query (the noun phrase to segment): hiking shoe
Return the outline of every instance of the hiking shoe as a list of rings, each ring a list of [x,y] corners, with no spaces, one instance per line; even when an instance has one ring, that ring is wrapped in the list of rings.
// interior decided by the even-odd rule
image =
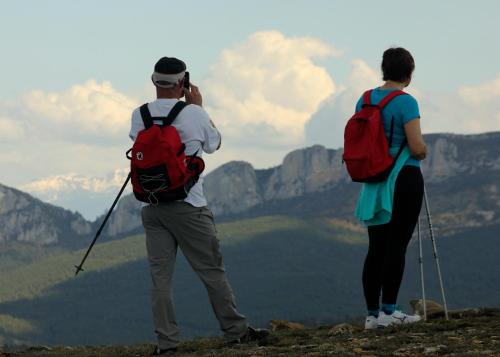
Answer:
[[[172,356],[177,352],[177,348],[160,349],[160,347],[158,346],[156,346],[154,351],[152,352],[150,356],[164,356],[164,357],[168,356]]]
[[[365,330],[377,329],[378,325],[378,321],[377,317],[373,316],[367,316],[365,322]]]
[[[391,325],[406,324],[413,323],[421,321],[421,317],[418,315],[409,315],[404,313],[399,310],[395,310],[392,314],[385,314],[384,311],[380,311],[377,323],[379,328],[383,328]]]
[[[227,342],[228,345],[232,345],[244,343],[248,343],[254,341],[261,341],[268,337],[270,334],[269,330],[265,329],[256,329],[252,327],[249,326],[245,335],[237,339],[231,340]]]

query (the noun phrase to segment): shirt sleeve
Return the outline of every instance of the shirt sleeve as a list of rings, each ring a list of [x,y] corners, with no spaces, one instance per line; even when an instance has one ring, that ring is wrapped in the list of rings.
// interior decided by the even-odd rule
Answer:
[[[402,100],[401,99],[402,109],[402,114],[403,124],[406,124],[411,121],[411,120],[420,118],[419,106],[417,101],[413,96],[409,95],[403,95],[405,96],[400,96]]]
[[[197,112],[198,110],[200,120],[199,120],[202,138],[202,145],[203,151],[209,154],[214,152],[220,147],[221,141],[221,135],[213,123],[208,114],[203,108],[197,106]]]
[[[144,129],[144,124],[138,108],[133,111],[131,119],[131,127],[130,131],[129,136],[134,142],[139,132],[140,131]]]

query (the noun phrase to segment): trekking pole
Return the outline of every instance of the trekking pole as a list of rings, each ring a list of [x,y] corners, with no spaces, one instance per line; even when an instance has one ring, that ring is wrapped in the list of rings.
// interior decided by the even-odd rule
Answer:
[[[420,270],[421,280],[422,294],[422,298],[424,317],[424,321],[427,321],[426,296],[425,291],[424,270],[423,261],[423,254],[420,224],[420,215],[419,215],[417,223],[417,232],[419,251],[419,260]]]
[[[90,252],[96,242],[102,231],[114,208],[123,192],[131,177],[131,173],[129,173],[125,181],[113,203],[102,223],[97,232],[95,236],[86,253],[81,262],[78,266],[75,265],[76,270],[75,273],[75,278],[79,272],[83,271],[82,267]]]
[[[424,186],[424,200],[426,211],[429,228],[430,236],[432,242],[433,248],[433,252],[436,264],[438,275],[441,291],[446,320],[450,320],[449,319],[447,304],[443,284],[439,261],[438,256],[436,243],[433,230],[429,205],[425,185]]]

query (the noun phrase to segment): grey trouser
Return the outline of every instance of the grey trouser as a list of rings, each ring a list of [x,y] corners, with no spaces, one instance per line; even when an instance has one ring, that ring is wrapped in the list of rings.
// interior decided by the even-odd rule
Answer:
[[[212,212],[206,207],[196,208],[185,202],[172,202],[167,204],[161,204],[157,206],[145,206],[142,210],[142,220],[146,235],[146,241],[148,257],[152,280],[151,298],[155,329],[158,339],[159,347],[163,349],[175,347],[179,342],[179,331],[175,316],[172,295],[172,279],[178,246],[180,247],[188,262],[203,282],[207,290],[213,310],[227,339],[233,339],[241,337],[246,333],[248,325],[246,318],[236,310],[234,295],[225,274],[225,270],[219,248]]]

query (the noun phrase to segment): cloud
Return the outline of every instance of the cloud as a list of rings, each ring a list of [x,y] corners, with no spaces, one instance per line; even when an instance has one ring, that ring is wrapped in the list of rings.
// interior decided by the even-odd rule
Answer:
[[[475,133],[500,130],[500,74],[496,79],[474,86],[462,86],[452,93],[443,93],[421,90],[412,86],[405,90],[414,96],[419,102],[422,129],[424,133],[438,132]],[[367,65],[364,61],[358,59],[352,61],[352,67],[346,83],[339,87],[338,91],[323,101],[306,126],[306,136],[308,144],[320,144],[330,147],[337,148],[343,146],[343,133],[346,122],[354,112],[356,103],[363,92],[367,89],[375,87],[381,83],[380,76],[377,71]]]
[[[338,84],[318,61],[338,56],[340,52],[330,45],[312,37],[289,37],[277,31],[256,32],[241,42],[222,51],[218,59],[210,68],[201,88],[208,111],[223,134],[223,148],[215,155],[206,155],[207,171],[230,160],[248,160],[257,168],[268,167],[279,163],[285,154],[294,149],[307,145],[320,143],[328,147],[339,147],[343,145],[343,132],[346,121],[353,114],[355,104],[362,92],[381,83],[379,71],[370,67],[362,59],[354,59],[346,83]],[[91,79],[57,92],[34,90],[12,100],[0,102],[0,164],[7,169],[1,171],[0,182],[22,188],[43,198],[75,209],[85,204],[88,217],[94,215],[97,206],[89,201],[102,197],[97,209],[101,212],[123,181],[128,163],[123,154],[132,144],[128,137],[131,113],[140,101],[119,91],[110,82]],[[452,93],[435,93],[413,89],[409,91],[419,99],[424,132],[444,131],[462,133],[500,130],[500,74],[496,79],[476,85],[464,85]]]
[[[490,105],[499,102],[500,98],[500,73],[495,79],[475,86],[462,86],[458,89],[458,93],[461,98],[465,104],[475,107],[478,107],[484,105]]]
[[[302,144],[304,136],[304,125],[323,99],[335,92],[336,86],[326,69],[314,63],[313,59],[330,57],[338,55],[339,51],[329,45],[311,37],[285,37],[282,33],[275,31],[256,32],[243,42],[223,51],[219,59],[211,68],[208,76],[204,82],[204,88],[207,93],[208,110],[229,142],[242,146],[281,147]]]
[[[356,103],[363,92],[368,89],[376,86],[380,81],[380,74],[360,59],[356,59],[351,62],[351,69],[346,83],[341,87],[337,93],[334,93],[322,102],[318,110],[311,117],[305,128],[307,144],[311,145],[316,144],[320,144],[327,147],[336,148],[343,146],[343,138],[344,128],[348,119],[351,117],[354,112]]]
[[[21,96],[0,102],[0,164],[8,165],[10,169],[2,170],[0,182],[16,186],[20,186],[32,182],[37,182],[42,178],[52,178],[72,172],[85,175],[98,176],[128,165],[124,153],[131,145],[128,135],[131,112],[137,104],[136,100],[116,90],[110,82],[98,82],[92,79],[58,92],[31,91]]]
[[[422,112],[423,116],[422,125],[428,132],[434,132],[477,133],[500,130],[500,74],[495,79],[478,84],[473,86],[467,85],[460,86],[455,93],[437,93],[429,92],[423,94],[422,103]]]
[[[64,91],[47,93],[39,90],[32,91],[22,96],[18,103],[15,112],[22,116],[28,127],[39,135],[43,135],[50,139],[59,138],[64,140],[86,142],[97,140],[101,142],[114,141],[126,133],[129,127],[131,112],[139,103],[114,89],[110,82],[105,81],[100,83],[94,80],[89,80],[82,84],[77,84]]]
[[[23,125],[20,123],[7,117],[0,117],[0,140],[11,141],[17,141],[21,139],[25,138],[25,131]]]
[[[459,130],[475,133],[489,131],[500,131],[500,74],[494,79],[475,86],[461,86],[458,90],[457,96],[458,100],[451,105],[456,107],[456,102],[460,102],[464,104],[460,107],[460,113],[457,114],[462,125]]]

